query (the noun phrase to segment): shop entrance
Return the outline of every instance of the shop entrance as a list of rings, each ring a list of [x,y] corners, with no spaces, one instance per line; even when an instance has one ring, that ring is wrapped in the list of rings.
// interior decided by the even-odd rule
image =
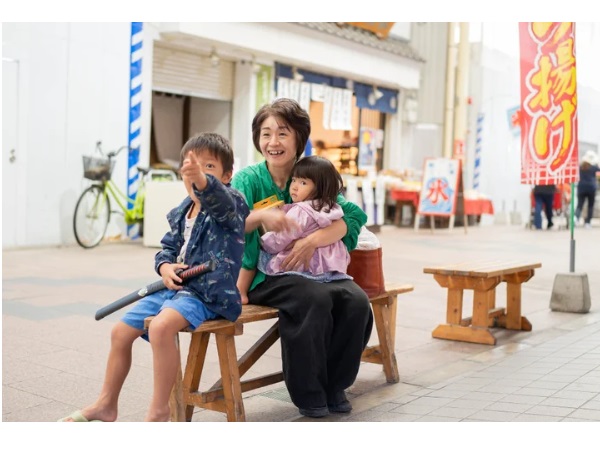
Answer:
[[[170,42],[154,41],[152,74],[153,78],[151,137],[150,162],[153,166],[179,168],[179,154],[182,146],[194,134],[205,131],[219,133],[231,140],[231,124],[235,66],[233,62],[222,59],[214,62],[209,55],[195,49],[178,47]]]
[[[150,163],[153,167],[178,168],[180,151],[184,143],[196,133],[206,131],[218,133],[231,140],[231,129],[232,101],[227,101],[206,99],[163,92],[153,91],[150,159]]]
[[[356,103],[356,97],[353,97],[351,124],[351,130],[332,130],[324,126],[324,102],[312,101],[310,107],[312,153],[328,158],[336,167],[341,174],[357,176],[365,176],[372,172],[376,173],[383,169],[383,155],[385,128],[385,114],[375,110],[357,108]]]

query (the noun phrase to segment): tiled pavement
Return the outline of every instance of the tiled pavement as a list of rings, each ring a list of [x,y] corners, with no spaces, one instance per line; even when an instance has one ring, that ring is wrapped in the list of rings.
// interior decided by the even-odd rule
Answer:
[[[482,226],[433,231],[383,226],[378,236],[383,246],[385,281],[415,284],[415,291],[399,296],[396,349],[401,381],[397,384],[387,384],[380,366],[363,363],[356,382],[347,392],[355,408],[350,415],[331,415],[319,422],[531,422],[535,421],[592,423],[600,419],[600,310],[597,305],[600,292],[600,227],[576,231],[576,273],[587,273],[593,302],[588,314],[552,312],[548,307],[555,274],[569,272],[569,231],[561,230],[535,232],[520,226]],[[156,279],[151,266],[156,249],[143,247],[139,242],[106,243],[91,251],[73,247],[4,250],[2,270],[2,422],[52,422],[93,400],[100,389],[109,342],[110,329],[119,316],[118,312],[96,323],[93,318],[96,309]],[[433,339],[430,332],[445,319],[445,292],[421,269],[426,265],[469,259],[509,259],[539,260],[543,265],[523,288],[523,313],[533,325],[531,333],[494,329],[498,344],[491,346]],[[134,422],[142,420],[152,388],[151,351],[145,342],[134,345],[134,363],[122,395],[119,421]],[[250,422],[315,422],[299,415],[282,384],[245,394],[246,419]],[[269,323],[248,325],[243,336],[238,337],[238,353],[247,348]],[[276,347],[255,368],[256,373],[281,367]],[[223,414],[197,409],[192,421],[224,422]],[[219,373],[214,352],[209,355],[208,374]],[[472,299],[465,294],[465,312],[469,311]],[[501,307],[502,290],[499,286],[498,303]]]

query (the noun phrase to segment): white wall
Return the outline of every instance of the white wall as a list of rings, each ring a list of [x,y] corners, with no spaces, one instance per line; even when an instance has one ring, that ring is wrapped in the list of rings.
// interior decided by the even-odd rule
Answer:
[[[128,143],[129,55],[130,23],[5,23],[2,28],[3,40],[3,57],[17,60],[19,66],[18,87],[18,105],[6,107],[18,112],[17,150],[18,164],[5,169],[18,173],[16,185],[6,184],[15,178],[3,176],[3,205],[21,201],[22,207],[11,217],[16,229],[15,236],[3,236],[3,248],[18,246],[56,245],[73,243],[72,220],[76,200],[83,188],[81,156],[93,152],[96,140],[102,140],[107,151]],[[123,153],[117,163],[113,176],[121,188],[126,189],[127,154]],[[11,211],[3,210],[5,216]]]

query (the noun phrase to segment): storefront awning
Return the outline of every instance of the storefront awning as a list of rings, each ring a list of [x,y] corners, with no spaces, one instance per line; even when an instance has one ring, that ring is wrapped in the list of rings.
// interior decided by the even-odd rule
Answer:
[[[358,82],[342,77],[333,76],[319,73],[275,62],[275,76],[284,78],[295,79],[300,78],[305,82],[352,90],[357,100],[357,107],[375,110],[386,113],[393,114],[397,112],[399,91],[393,89],[378,87],[373,85]]]

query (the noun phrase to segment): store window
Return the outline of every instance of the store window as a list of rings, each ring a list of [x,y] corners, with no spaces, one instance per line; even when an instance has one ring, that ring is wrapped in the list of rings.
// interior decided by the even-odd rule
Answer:
[[[311,121],[310,147],[307,153],[316,154],[326,157],[332,161],[340,173],[363,176],[383,170],[383,166],[386,114],[393,114],[397,112],[397,103],[398,91],[313,72],[294,67],[276,63],[277,96],[293,98],[308,111]]]
[[[371,170],[377,171],[382,170],[385,115],[376,110],[360,109],[356,106],[356,97],[352,97],[351,128],[345,130],[325,129],[323,125],[324,102],[311,101],[309,113],[311,120],[311,132],[312,154],[317,154],[326,157],[332,161],[340,173],[352,175],[365,175]]]

